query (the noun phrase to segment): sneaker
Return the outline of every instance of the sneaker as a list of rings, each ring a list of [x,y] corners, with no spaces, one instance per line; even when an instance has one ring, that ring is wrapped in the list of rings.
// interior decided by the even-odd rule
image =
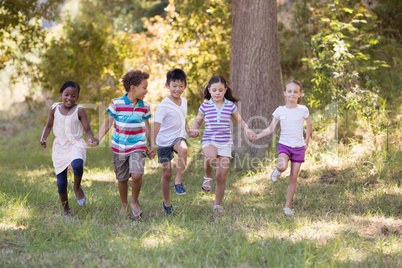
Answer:
[[[175,216],[175,213],[173,211],[173,206],[171,205],[170,207],[166,207],[164,203],[164,202],[162,203],[163,205],[164,210],[168,216],[169,215]]]
[[[215,212],[221,213],[225,213],[225,212],[224,208],[219,205],[214,205],[213,210]]]
[[[275,168],[276,169],[272,172],[271,176],[271,180],[272,182],[276,182],[279,178],[281,174],[281,172],[280,172]]]
[[[177,195],[185,195],[186,193],[185,188],[184,190],[183,184],[176,184],[174,185]]]
[[[295,213],[293,209],[288,208],[284,208],[284,214],[290,216],[294,214]]]

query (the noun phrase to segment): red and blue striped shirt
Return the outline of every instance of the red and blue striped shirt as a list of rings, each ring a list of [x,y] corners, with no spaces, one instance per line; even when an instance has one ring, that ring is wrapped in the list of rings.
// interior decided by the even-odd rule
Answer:
[[[107,109],[107,111],[114,120],[114,132],[111,139],[113,144],[111,146],[114,153],[119,154],[128,154],[137,151],[146,151],[146,128],[145,121],[151,118],[150,105],[140,99],[139,98],[135,106],[127,97],[127,93],[123,97],[114,99]]]

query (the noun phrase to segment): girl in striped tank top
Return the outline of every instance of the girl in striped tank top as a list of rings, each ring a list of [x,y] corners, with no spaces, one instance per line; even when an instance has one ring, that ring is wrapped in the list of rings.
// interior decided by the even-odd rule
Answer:
[[[202,140],[202,147],[205,158],[205,175],[202,187],[202,191],[209,192],[211,189],[211,185],[213,165],[216,164],[216,176],[217,182],[215,191],[216,195],[213,209],[220,212],[224,212],[224,210],[220,205],[224,194],[228,169],[231,156],[231,149],[233,142],[231,135],[230,122],[231,117],[245,131],[249,139],[255,139],[256,135],[253,131],[249,129],[247,125],[243,120],[235,104],[238,100],[232,96],[232,91],[228,86],[225,80],[222,76],[213,76],[204,89],[202,98],[208,100],[200,106],[199,111],[189,136],[196,137],[200,135],[199,129],[204,119],[205,121],[205,128]]]

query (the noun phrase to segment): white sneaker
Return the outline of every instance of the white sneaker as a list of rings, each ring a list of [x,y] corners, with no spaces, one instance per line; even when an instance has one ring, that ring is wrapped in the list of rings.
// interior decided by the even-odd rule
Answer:
[[[284,208],[284,214],[290,216],[294,214],[295,213],[293,209],[288,208]]]
[[[271,180],[272,182],[276,182],[279,178],[281,174],[282,173],[278,171],[276,167],[275,169],[271,174]]]
[[[225,213],[225,212],[224,208],[219,205],[214,205],[213,210],[215,212],[221,213]]]

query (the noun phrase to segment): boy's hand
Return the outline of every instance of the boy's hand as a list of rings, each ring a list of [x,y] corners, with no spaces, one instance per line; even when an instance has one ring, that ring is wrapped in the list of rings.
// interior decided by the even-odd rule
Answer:
[[[45,149],[47,147],[46,140],[42,138],[41,138],[40,142],[41,146]]]
[[[97,139],[93,137],[92,138],[88,138],[88,139],[87,143],[89,147],[94,147],[98,145],[99,145],[99,143],[98,139]]]
[[[189,135],[191,138],[195,138],[200,136],[200,131],[198,130],[191,130],[189,131]]]
[[[149,146],[146,151],[147,156],[151,159],[153,159],[155,157],[156,153],[155,147],[153,146]]]

